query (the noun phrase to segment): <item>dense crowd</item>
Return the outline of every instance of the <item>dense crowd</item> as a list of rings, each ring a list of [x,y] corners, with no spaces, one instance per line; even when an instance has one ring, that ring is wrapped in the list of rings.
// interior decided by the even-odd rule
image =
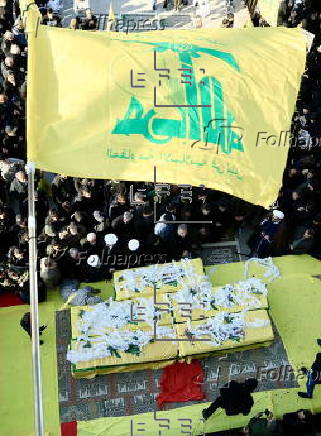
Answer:
[[[285,25],[292,26],[300,25],[316,35],[309,55],[292,127],[292,144],[281,190],[273,209],[269,212],[231,196],[205,187],[156,186],[152,183],[133,183],[125,181],[80,179],[36,172],[36,193],[40,287],[40,301],[45,299],[46,289],[55,287],[65,278],[83,282],[93,282],[110,278],[113,270],[155,263],[155,259],[162,262],[193,256],[202,243],[214,243],[245,228],[250,230],[249,249],[248,255],[262,257],[306,253],[321,258],[320,145],[319,125],[321,120],[321,87],[319,70],[321,66],[320,29],[321,6],[311,0],[295,1],[289,0],[282,5],[282,18]],[[18,293],[25,302],[29,302],[28,285],[27,176],[24,168],[26,152],[25,127],[26,76],[27,64],[27,43],[17,5],[10,0],[4,0],[0,8],[1,64],[1,90],[0,95],[1,115],[0,186],[0,290]],[[53,10],[55,2],[47,3],[38,3],[45,25],[61,27],[60,11]],[[76,28],[95,29],[97,19],[91,10],[87,10],[84,17],[76,19],[70,24]],[[174,224],[174,220],[183,221],[208,221],[202,224]],[[153,211],[156,203],[156,217]]]

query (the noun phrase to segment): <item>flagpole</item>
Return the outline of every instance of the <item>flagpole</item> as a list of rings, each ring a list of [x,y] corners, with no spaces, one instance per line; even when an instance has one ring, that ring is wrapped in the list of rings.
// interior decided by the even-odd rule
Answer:
[[[43,406],[43,400],[40,357],[39,334],[38,292],[37,261],[37,250],[36,227],[35,204],[34,179],[35,171],[34,163],[28,162],[26,166],[26,170],[28,177],[28,223],[29,245],[29,282],[30,302],[32,337],[31,336],[32,344],[33,372],[34,404],[35,430],[35,436],[45,436],[44,429]]]

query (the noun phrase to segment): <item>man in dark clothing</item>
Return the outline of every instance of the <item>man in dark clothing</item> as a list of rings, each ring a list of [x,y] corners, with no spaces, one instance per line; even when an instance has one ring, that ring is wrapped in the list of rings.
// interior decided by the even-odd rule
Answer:
[[[307,229],[302,237],[302,238],[296,240],[290,245],[290,249],[292,254],[301,254],[310,253],[314,246],[315,245],[314,232],[312,229]]]
[[[239,383],[233,380],[229,383],[224,386],[220,391],[221,396],[216,399],[207,409],[203,409],[202,413],[205,420],[206,420],[219,408],[225,409],[226,415],[229,416],[235,416],[241,413],[245,416],[249,414],[251,409],[254,404],[254,401],[251,394],[257,387],[258,383],[256,379],[248,379],[243,383]]]
[[[31,318],[31,314],[30,312],[26,312],[20,321],[20,325],[28,334],[31,340],[32,335]],[[44,325],[39,327],[39,335],[41,336],[43,331],[48,327]],[[41,339],[40,341],[40,345],[42,345],[44,343]]]
[[[306,410],[301,409],[296,412],[284,414],[282,423],[284,436],[306,436],[312,429],[312,416],[311,412]]]
[[[312,399],[314,389],[316,384],[321,384],[321,353],[317,353],[315,360],[311,367],[310,371],[309,372],[306,368],[302,368],[302,371],[307,374],[307,385],[306,383],[307,392],[298,392],[298,396],[302,398],[307,398]]]

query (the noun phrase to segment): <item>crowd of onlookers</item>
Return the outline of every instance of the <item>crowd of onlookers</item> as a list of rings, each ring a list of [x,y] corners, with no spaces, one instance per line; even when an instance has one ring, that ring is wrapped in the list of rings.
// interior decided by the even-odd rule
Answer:
[[[301,25],[310,32],[315,33],[314,43],[310,51],[292,126],[293,142],[284,176],[283,185],[273,209],[269,212],[224,193],[202,187],[185,188],[175,185],[159,188],[152,183],[136,183],[108,180],[79,179],[36,172],[36,198],[40,284],[40,301],[45,299],[46,289],[57,286],[63,278],[92,282],[110,278],[113,270],[129,267],[123,260],[134,253],[139,261],[139,266],[150,263],[156,254],[164,261],[193,256],[202,243],[214,243],[243,229],[251,230],[248,255],[260,257],[308,253],[321,259],[321,217],[320,140],[319,127],[321,120],[321,48],[320,27],[321,5],[311,0],[294,1],[288,0],[281,8],[283,22],[289,26]],[[0,290],[17,292],[24,301],[29,302],[28,285],[27,177],[24,166],[26,154],[25,127],[26,76],[27,64],[27,43],[18,5],[11,0],[1,0],[0,13],[1,60],[0,95],[1,142],[0,151]],[[45,25],[61,27],[62,19],[56,4],[52,1],[45,4],[37,2]],[[75,28],[94,29],[96,17],[91,10],[87,10],[83,18],[74,20]],[[174,224],[174,220],[183,221],[212,221],[204,224]],[[155,199],[157,213],[154,217]],[[155,224],[154,218],[161,221]]]

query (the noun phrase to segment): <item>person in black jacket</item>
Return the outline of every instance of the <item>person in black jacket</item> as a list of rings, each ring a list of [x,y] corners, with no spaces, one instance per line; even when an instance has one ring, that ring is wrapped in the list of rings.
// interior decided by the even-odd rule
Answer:
[[[220,395],[207,409],[203,409],[202,413],[205,420],[206,420],[219,408],[225,409],[226,415],[229,416],[235,416],[241,413],[245,416],[249,414],[251,409],[254,404],[254,401],[251,395],[252,392],[257,388],[258,382],[256,379],[248,379],[243,383],[239,383],[233,380],[229,383],[224,386],[220,391]]]
[[[31,340],[32,335],[31,318],[31,314],[30,312],[26,312],[20,321],[20,325],[28,334]],[[44,325],[39,327],[39,335],[41,336],[43,331],[48,327]],[[42,345],[44,343],[41,339],[40,341],[40,345]]]
[[[302,397],[300,398],[305,398],[312,399],[313,395],[313,392],[316,384],[321,384],[321,353],[317,353],[315,360],[311,367],[311,368],[309,372],[306,368],[302,368],[301,371],[307,374],[307,385],[306,383],[307,392],[298,392],[298,396]],[[319,340],[318,343],[319,345]]]

